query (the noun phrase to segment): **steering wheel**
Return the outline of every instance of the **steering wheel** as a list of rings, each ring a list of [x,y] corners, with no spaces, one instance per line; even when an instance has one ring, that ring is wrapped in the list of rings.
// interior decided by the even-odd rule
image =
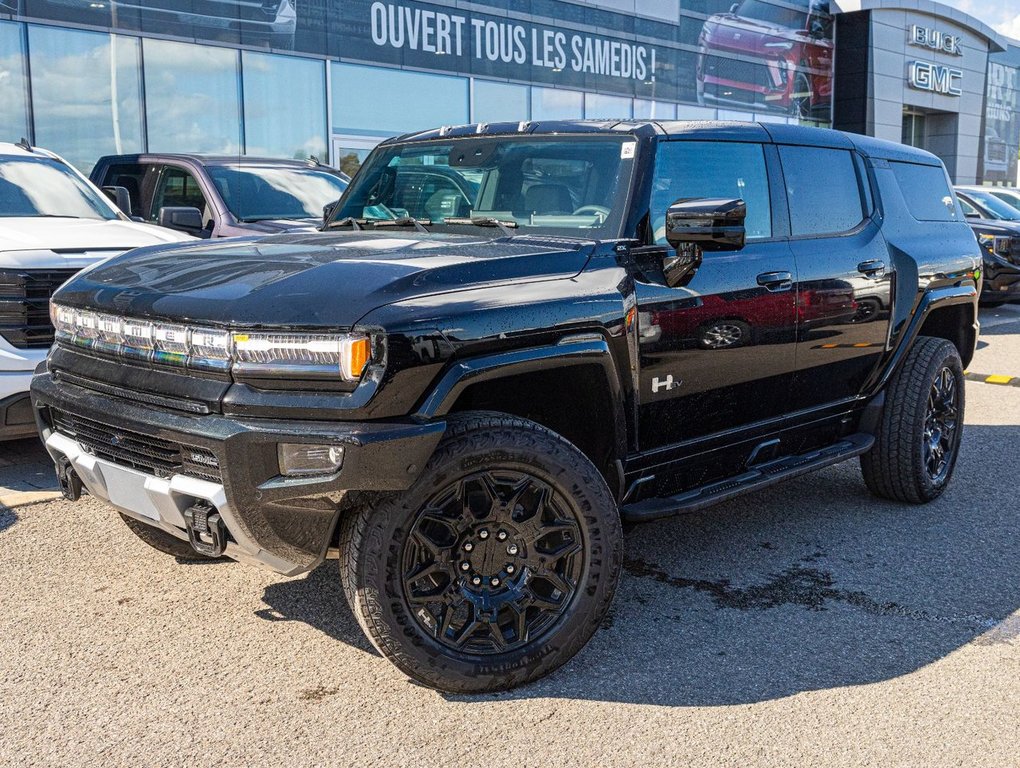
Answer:
[[[592,205],[585,205],[575,210],[572,215],[576,216],[589,214],[599,217],[601,223],[605,221],[609,216],[611,212],[609,208],[599,205],[590,204]]]

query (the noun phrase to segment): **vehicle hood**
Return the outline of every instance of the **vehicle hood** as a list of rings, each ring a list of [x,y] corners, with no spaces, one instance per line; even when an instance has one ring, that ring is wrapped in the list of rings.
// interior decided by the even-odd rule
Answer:
[[[1020,235],[1020,222],[1009,222],[1000,220],[982,219],[968,219],[968,222],[976,234],[1009,235]]]
[[[60,254],[71,256],[99,250],[97,256],[144,246],[195,240],[186,234],[152,225],[130,221],[44,217],[0,217],[0,252],[17,251],[55,251]]]
[[[460,235],[404,233],[347,232],[300,234],[148,249],[108,260],[71,280],[54,296],[57,301],[77,307],[89,307],[128,316],[251,327],[349,327],[373,309],[395,301],[487,285],[507,284],[507,290],[527,281],[572,278],[582,270],[595,244],[589,241],[548,240],[527,236],[496,240]]]

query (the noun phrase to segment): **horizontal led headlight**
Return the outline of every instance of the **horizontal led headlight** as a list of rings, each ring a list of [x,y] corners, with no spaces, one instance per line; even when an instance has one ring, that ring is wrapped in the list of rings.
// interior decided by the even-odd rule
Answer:
[[[353,381],[359,379],[370,357],[370,342],[368,337],[345,335],[255,333],[233,333],[233,340],[236,360],[241,371],[253,373],[277,373],[283,371],[316,375],[335,376],[338,371],[345,379]]]
[[[208,369],[257,377],[281,376],[285,377],[359,381],[372,356],[372,341],[367,335],[358,334],[250,332],[137,319],[65,307],[51,302],[50,315],[57,340],[70,345],[95,349],[111,355],[136,358],[170,366]]]

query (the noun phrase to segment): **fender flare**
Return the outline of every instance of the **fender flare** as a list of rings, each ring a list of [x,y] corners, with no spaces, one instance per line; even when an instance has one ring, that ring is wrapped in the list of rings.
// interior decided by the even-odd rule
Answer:
[[[890,379],[914,344],[924,323],[933,312],[944,307],[964,305],[971,305],[974,309],[973,333],[975,346],[979,332],[979,325],[977,309],[978,290],[976,286],[972,283],[935,289],[924,294],[920,300],[906,328],[901,333],[899,342],[894,349],[888,361],[870,389],[874,392],[883,390]]]
[[[626,455],[627,433],[624,394],[612,352],[606,339],[599,334],[594,333],[565,337],[555,344],[520,349],[456,361],[444,373],[425,398],[415,415],[423,420],[431,420],[445,416],[462,393],[471,385],[536,371],[596,364],[602,368],[608,388],[613,419],[614,441],[618,460]]]

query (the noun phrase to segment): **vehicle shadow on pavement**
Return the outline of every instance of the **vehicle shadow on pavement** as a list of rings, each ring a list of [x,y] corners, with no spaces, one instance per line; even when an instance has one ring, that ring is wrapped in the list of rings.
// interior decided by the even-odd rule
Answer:
[[[286,580],[271,584],[264,591],[263,600],[269,608],[255,612],[258,617],[267,621],[302,621],[338,640],[373,655],[379,656],[361,630],[348,605],[341,584],[337,560],[327,560],[304,578]]]
[[[6,506],[0,505],[0,533],[2,533],[13,526],[17,522],[18,518],[14,511]]]
[[[879,501],[868,494],[855,461],[692,515],[639,526],[626,535],[624,571],[612,610],[588,646],[561,670],[530,686],[490,696],[443,696],[450,701],[562,698],[676,706],[704,706],[755,703],[809,691],[877,682],[912,673],[987,633],[982,642],[1008,642],[1020,633],[1020,622],[1008,623],[1009,632],[988,632],[1020,607],[1020,592],[1014,575],[1020,571],[1020,520],[1015,511],[1013,478],[999,484],[988,475],[988,467],[1015,466],[1020,447],[1020,427],[968,426],[954,481],[944,496],[928,506],[911,506]],[[303,578],[274,583],[265,589],[263,619],[303,621],[340,641],[375,655],[347,606],[333,560]]]
[[[980,637],[980,643],[1012,642],[1020,635],[1020,621],[1014,619],[989,632],[1020,607],[1020,594],[1015,575],[1020,569],[1020,520],[1015,507],[1015,482],[1011,474],[1000,483],[987,472],[991,466],[1015,466],[1020,447],[1020,427],[968,426],[954,481],[942,499],[923,507],[878,501],[869,495],[853,461],[699,514],[638,527],[627,536],[624,571],[613,609],[589,646],[557,673],[528,687],[486,698],[569,698],[674,706],[734,705],[766,701],[808,691],[878,682],[913,673]],[[474,697],[450,696],[451,701],[478,700]]]

